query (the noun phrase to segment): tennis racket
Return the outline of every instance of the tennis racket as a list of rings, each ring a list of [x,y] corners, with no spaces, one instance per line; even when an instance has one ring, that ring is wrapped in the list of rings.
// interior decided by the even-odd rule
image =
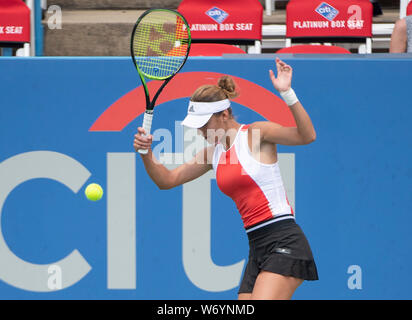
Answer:
[[[146,11],[140,16],[135,25],[132,33],[131,42],[131,55],[144,89],[146,100],[146,110],[144,114],[143,126],[148,136],[151,129],[154,109],[156,101],[161,92],[167,84],[182,68],[188,57],[191,43],[191,39],[189,25],[183,16],[179,13],[173,10],[165,9],[151,9]],[[152,80],[159,80],[164,81],[151,101],[149,92],[145,78]],[[148,150],[139,149],[138,152],[142,154],[147,154]]]

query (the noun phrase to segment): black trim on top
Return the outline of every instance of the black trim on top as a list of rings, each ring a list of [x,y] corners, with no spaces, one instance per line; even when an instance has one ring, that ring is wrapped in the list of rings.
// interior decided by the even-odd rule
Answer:
[[[293,214],[283,214],[285,215],[281,215],[265,220],[260,222],[246,228],[244,229],[247,231],[258,226],[270,222],[268,221],[276,220],[272,223],[275,223],[275,221],[288,216],[295,218]],[[280,221],[282,221],[281,219]]]

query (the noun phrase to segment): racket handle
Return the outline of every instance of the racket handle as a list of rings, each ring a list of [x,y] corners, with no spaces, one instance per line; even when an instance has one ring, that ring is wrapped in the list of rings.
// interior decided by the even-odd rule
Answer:
[[[144,115],[143,124],[143,129],[144,129],[146,133],[144,136],[146,136],[150,135],[150,132],[152,124],[153,114],[153,110],[146,110]],[[141,154],[147,154],[149,150],[145,149],[140,149],[137,151]]]

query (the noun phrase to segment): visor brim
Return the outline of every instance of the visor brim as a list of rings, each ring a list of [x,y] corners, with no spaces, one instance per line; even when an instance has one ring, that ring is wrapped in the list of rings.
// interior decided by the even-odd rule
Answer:
[[[209,120],[212,116],[214,114],[198,115],[194,115],[190,114],[185,117],[186,118],[182,121],[181,125],[186,126],[190,128],[195,128],[197,129],[203,127]]]

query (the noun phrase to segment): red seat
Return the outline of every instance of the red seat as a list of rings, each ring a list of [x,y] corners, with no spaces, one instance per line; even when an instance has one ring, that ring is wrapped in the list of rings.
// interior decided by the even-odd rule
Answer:
[[[312,53],[333,54],[351,54],[351,52],[346,49],[342,47],[337,46],[317,45],[296,45],[294,46],[282,48],[276,52],[279,53]]]
[[[0,25],[0,43],[26,43],[30,42],[30,10],[23,1],[19,0],[0,0],[0,14],[1,18]]]
[[[245,54],[246,52],[239,48],[235,46],[226,44],[204,43],[193,43],[192,42],[189,56],[220,56],[224,54]]]
[[[192,39],[196,42],[208,42],[212,40],[213,43],[236,43],[249,42],[254,43],[254,41],[262,39],[263,8],[259,0],[182,0],[178,7],[178,11],[186,18],[190,26]]]
[[[353,0],[349,1],[337,0],[328,0],[326,3],[318,0],[289,0],[286,11],[286,47],[289,47],[292,42],[298,43],[339,42],[366,42],[366,52],[372,53],[372,25],[373,7],[370,0]]]
[[[407,7],[406,14],[407,15],[412,15],[412,1],[409,1],[409,3]]]

